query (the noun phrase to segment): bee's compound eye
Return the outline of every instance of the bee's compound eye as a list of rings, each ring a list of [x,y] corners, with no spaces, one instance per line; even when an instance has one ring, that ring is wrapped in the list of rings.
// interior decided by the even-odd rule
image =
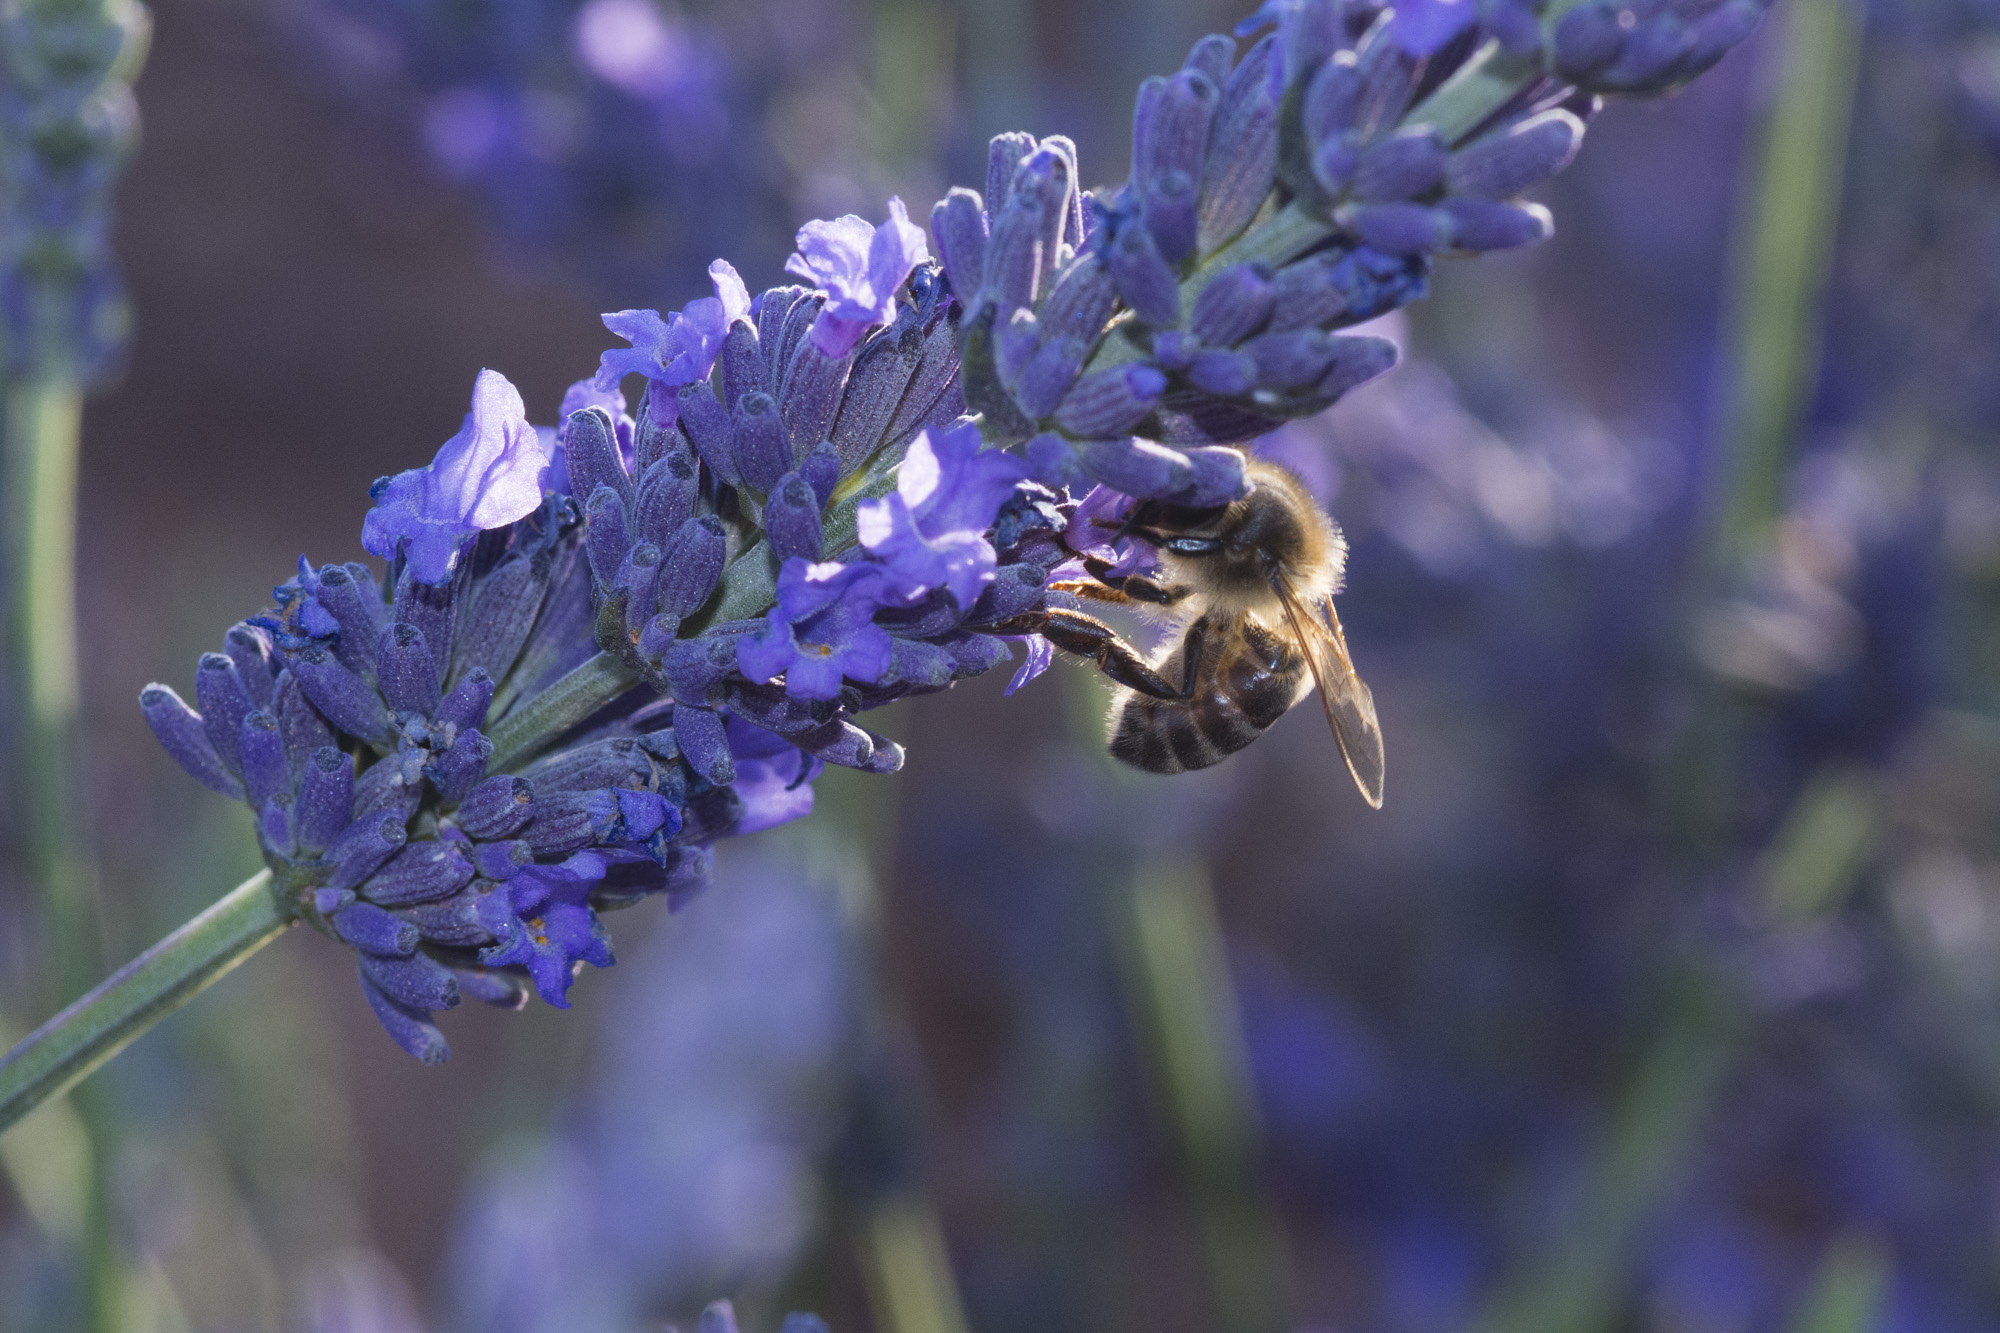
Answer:
[[[1217,554],[1222,548],[1222,542],[1216,539],[1188,537],[1173,537],[1162,543],[1164,549],[1175,554],[1190,556],[1203,556]]]

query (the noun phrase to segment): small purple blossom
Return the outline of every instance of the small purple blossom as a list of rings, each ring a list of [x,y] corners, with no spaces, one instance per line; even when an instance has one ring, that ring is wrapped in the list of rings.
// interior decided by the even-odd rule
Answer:
[[[768,612],[766,629],[740,638],[737,649],[739,669],[753,681],[768,681],[783,673],[788,695],[801,699],[830,700],[838,695],[844,677],[863,682],[878,681],[891,664],[892,640],[872,619],[882,604],[883,568],[873,564],[810,563],[795,556],[781,568],[776,588],[777,604]]]
[[[552,442],[551,461],[544,483],[547,490],[567,495],[572,493],[568,472],[566,443],[569,417],[575,412],[593,407],[602,407],[615,424],[615,434],[621,460],[629,473],[633,463],[633,433],[635,424],[628,412],[625,394],[617,387],[604,388],[595,377],[573,382],[564,394],[559,413],[559,425],[552,430],[539,427]]]
[[[1030,634],[1021,636],[1007,636],[1010,640],[1019,642],[1025,647],[1025,657],[1004,691],[1005,696],[1011,696],[1045,672],[1053,662],[1054,647],[1047,638],[1039,634]]]
[[[997,557],[986,536],[1001,505],[1028,473],[1026,463],[1008,452],[983,449],[979,426],[969,423],[936,434],[924,433],[913,442],[899,469],[897,493],[859,506],[857,517],[860,544],[883,562],[889,597],[912,605],[937,587],[947,588],[962,608],[970,608],[994,573]]]
[[[828,357],[845,357],[871,328],[892,322],[896,294],[915,267],[929,258],[924,231],[910,221],[901,199],[893,197],[887,203],[888,219],[879,228],[852,213],[832,221],[818,220],[805,224],[795,236],[796,252],[787,260],[786,270],[825,291],[828,300],[814,324],[811,335],[815,346]]]
[[[471,409],[458,433],[445,443],[430,465],[378,481],[370,492],[376,504],[365,517],[362,544],[372,554],[392,560],[402,545],[413,578],[437,586],[451,577],[466,539],[482,531],[510,525],[534,511],[543,499],[542,478],[550,462],[549,444],[528,422],[520,393],[502,374],[483,368],[476,379]]]
[[[814,804],[813,780],[823,771],[824,764],[771,732],[730,716],[725,725],[737,775],[733,789],[743,802],[743,813],[732,831],[739,836],[772,828],[810,814]]]
[[[607,934],[588,903],[589,894],[608,870],[605,857],[589,852],[577,852],[558,865],[526,864],[478,904],[481,924],[501,942],[481,952],[480,961],[488,967],[524,965],[543,1001],[556,1008],[569,1008],[566,995],[580,961],[604,968],[614,963]]]
[[[665,389],[676,389],[709,376],[731,324],[750,315],[750,297],[735,268],[720,258],[708,267],[717,295],[698,299],[664,319],[654,310],[627,310],[603,315],[605,327],[632,344],[630,348],[606,350],[601,356],[596,382],[602,388],[613,388],[627,375],[637,373]],[[655,411],[673,402],[671,394],[652,394],[650,400]]]

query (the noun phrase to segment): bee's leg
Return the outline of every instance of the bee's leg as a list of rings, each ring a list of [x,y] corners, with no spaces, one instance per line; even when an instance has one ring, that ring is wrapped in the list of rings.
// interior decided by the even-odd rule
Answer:
[[[1179,688],[1155,671],[1112,627],[1084,613],[1063,608],[1048,608],[995,626],[996,631],[1009,634],[1040,633],[1060,650],[1092,660],[1101,672],[1116,683],[1155,698],[1180,700],[1192,697],[1202,645],[1199,627],[1190,631],[1185,645],[1186,679]]]
[[[1111,573],[1115,566],[1097,556],[1084,556],[1085,567],[1094,579],[1130,600],[1168,606],[1176,604],[1189,596],[1192,590],[1184,585],[1168,585],[1137,575],[1119,575]]]

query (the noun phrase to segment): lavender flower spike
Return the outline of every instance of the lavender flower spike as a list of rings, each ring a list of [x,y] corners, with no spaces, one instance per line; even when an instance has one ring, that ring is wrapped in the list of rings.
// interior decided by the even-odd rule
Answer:
[[[852,214],[830,221],[807,222],[796,235],[797,250],[787,262],[786,269],[826,292],[828,301],[816,320],[811,334],[814,345],[829,358],[845,357],[873,326],[887,325],[894,320],[896,294],[915,267],[930,258],[924,231],[910,221],[901,198],[893,197],[887,203],[888,219],[879,228]]]
[[[997,556],[986,535],[1000,506],[1030,471],[1023,459],[1001,450],[983,450],[979,426],[968,423],[934,435],[924,434],[913,441],[898,473],[898,490],[886,498],[861,504],[857,514],[859,543],[883,563],[890,598],[913,605],[939,586],[948,590],[961,608],[970,609],[994,574]]]
[[[743,636],[737,644],[738,666],[749,679],[763,683],[783,673],[787,693],[796,699],[831,700],[839,694],[844,677],[867,683],[878,681],[890,665],[892,646],[889,634],[872,621],[880,605],[881,569],[869,564],[810,563],[796,556],[783,566],[776,584],[777,604],[769,611],[765,630]]]
[[[364,520],[362,544],[371,553],[391,561],[403,545],[412,578],[433,586],[451,578],[466,540],[481,531],[504,527],[532,513],[542,502],[542,477],[550,462],[549,446],[528,422],[520,392],[500,373],[483,368],[476,379],[471,409],[458,433],[444,444],[430,465],[378,480],[370,491],[375,504]]]

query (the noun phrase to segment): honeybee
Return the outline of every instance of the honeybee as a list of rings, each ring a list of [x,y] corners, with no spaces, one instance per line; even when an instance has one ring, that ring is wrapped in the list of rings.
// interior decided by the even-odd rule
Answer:
[[[1379,809],[1383,794],[1383,745],[1372,694],[1353,666],[1332,598],[1341,585],[1347,551],[1344,537],[1296,476],[1278,465],[1253,457],[1246,466],[1251,488],[1244,497],[1219,508],[1192,509],[1150,500],[1139,503],[1119,528],[1156,546],[1161,564],[1156,578],[1117,574],[1102,559],[1086,558],[1090,578],[1053,585],[1087,600],[1129,605],[1164,616],[1174,633],[1149,663],[1102,620],[1057,607],[1036,614],[1036,628],[1061,650],[1091,659],[1116,685],[1107,733],[1112,755],[1147,772],[1173,773],[1210,766],[1251,743],[1315,687],[1351,774],[1367,804]]]

